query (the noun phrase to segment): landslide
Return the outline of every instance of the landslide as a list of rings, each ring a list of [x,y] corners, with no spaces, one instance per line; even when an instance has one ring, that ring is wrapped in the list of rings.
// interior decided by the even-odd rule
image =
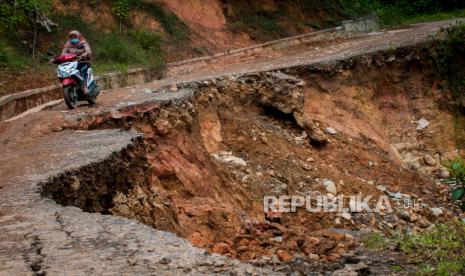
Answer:
[[[43,195],[52,197],[60,204],[77,206],[86,211],[117,215],[135,219],[159,229],[173,232],[212,252],[243,260],[259,260],[265,263],[279,261],[289,262],[298,257],[308,260],[336,261],[353,248],[355,233],[370,231],[389,233],[393,230],[409,229],[414,232],[422,231],[433,223],[448,220],[458,212],[445,202],[446,188],[439,180],[443,171],[439,158],[455,155],[461,139],[457,134],[455,106],[451,105],[452,94],[437,81],[432,81],[434,70],[430,49],[426,47],[407,47],[391,52],[376,53],[326,66],[300,67],[281,72],[265,72],[192,83],[182,88],[191,90],[194,96],[179,103],[168,104],[148,111],[128,108],[116,113],[81,120],[75,129],[121,128],[144,133],[144,140],[135,149],[102,164],[59,176],[43,186]],[[334,183],[338,195],[389,196],[394,213],[352,213],[348,216],[335,213],[309,213],[301,209],[295,213],[279,214],[263,212],[263,195],[311,195],[329,193],[323,184],[328,180]],[[425,129],[417,129],[419,118],[426,118],[431,124]],[[399,193],[402,200],[408,199],[419,204],[407,209],[398,197]],[[430,210],[441,206],[445,212],[439,217]],[[171,93],[164,90],[153,93]]]

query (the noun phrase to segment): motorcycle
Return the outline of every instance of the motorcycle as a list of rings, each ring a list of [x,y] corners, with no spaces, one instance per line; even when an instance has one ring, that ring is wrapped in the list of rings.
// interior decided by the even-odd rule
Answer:
[[[91,105],[95,104],[96,99],[100,92],[100,88],[94,79],[92,68],[87,63],[83,63],[82,67],[79,69],[79,55],[75,54],[66,54],[54,58],[51,62],[57,65],[57,75],[62,84],[64,90],[63,93],[65,102],[69,109],[73,109],[77,106],[79,101],[86,101]],[[84,93],[83,88],[86,84],[88,93]],[[83,73],[87,68],[87,75],[84,79]]]

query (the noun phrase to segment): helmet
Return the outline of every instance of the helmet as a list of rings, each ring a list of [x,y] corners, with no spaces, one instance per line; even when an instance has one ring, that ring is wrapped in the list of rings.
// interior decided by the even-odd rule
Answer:
[[[69,40],[71,44],[78,44],[81,39],[81,35],[79,31],[75,30],[74,30],[69,33]]]

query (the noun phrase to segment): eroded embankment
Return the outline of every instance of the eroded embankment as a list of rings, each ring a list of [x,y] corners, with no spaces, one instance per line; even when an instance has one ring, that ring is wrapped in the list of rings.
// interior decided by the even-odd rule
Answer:
[[[431,56],[428,47],[407,47],[395,51],[378,53],[328,65],[305,66],[278,72],[258,73],[187,84],[194,97],[141,112],[137,107],[81,120],[77,128],[120,128],[144,132],[144,140],[107,161],[53,179],[44,186],[44,194],[52,196],[59,204],[78,206],[86,211],[113,214],[135,219],[159,229],[173,232],[210,251],[243,260],[276,257],[284,262],[298,257],[314,260],[337,260],[353,246],[353,238],[341,229],[385,231],[407,228],[415,232],[428,227],[432,222],[450,217],[453,213],[447,210],[439,217],[433,215],[431,208],[445,206],[440,196],[443,186],[434,179],[444,172],[435,153],[450,156],[456,148],[453,116],[448,94],[432,78]],[[308,213],[303,208],[292,214],[263,213],[263,196],[328,194],[373,196],[372,204],[382,195],[389,195],[394,212]],[[427,119],[431,125],[419,130],[417,121],[421,118]],[[404,209],[404,201],[419,203]],[[155,91],[162,94],[169,91]]]

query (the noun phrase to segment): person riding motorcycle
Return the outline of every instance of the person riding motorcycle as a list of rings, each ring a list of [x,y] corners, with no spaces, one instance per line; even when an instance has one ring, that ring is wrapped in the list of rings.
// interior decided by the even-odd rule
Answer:
[[[77,54],[79,63],[78,65],[78,69],[81,73],[84,79],[83,84],[83,92],[87,95],[88,91],[86,83],[87,77],[87,72],[91,65],[90,61],[92,57],[92,52],[89,44],[79,31],[74,30],[69,33],[68,39],[62,51],[61,55],[72,54]]]

